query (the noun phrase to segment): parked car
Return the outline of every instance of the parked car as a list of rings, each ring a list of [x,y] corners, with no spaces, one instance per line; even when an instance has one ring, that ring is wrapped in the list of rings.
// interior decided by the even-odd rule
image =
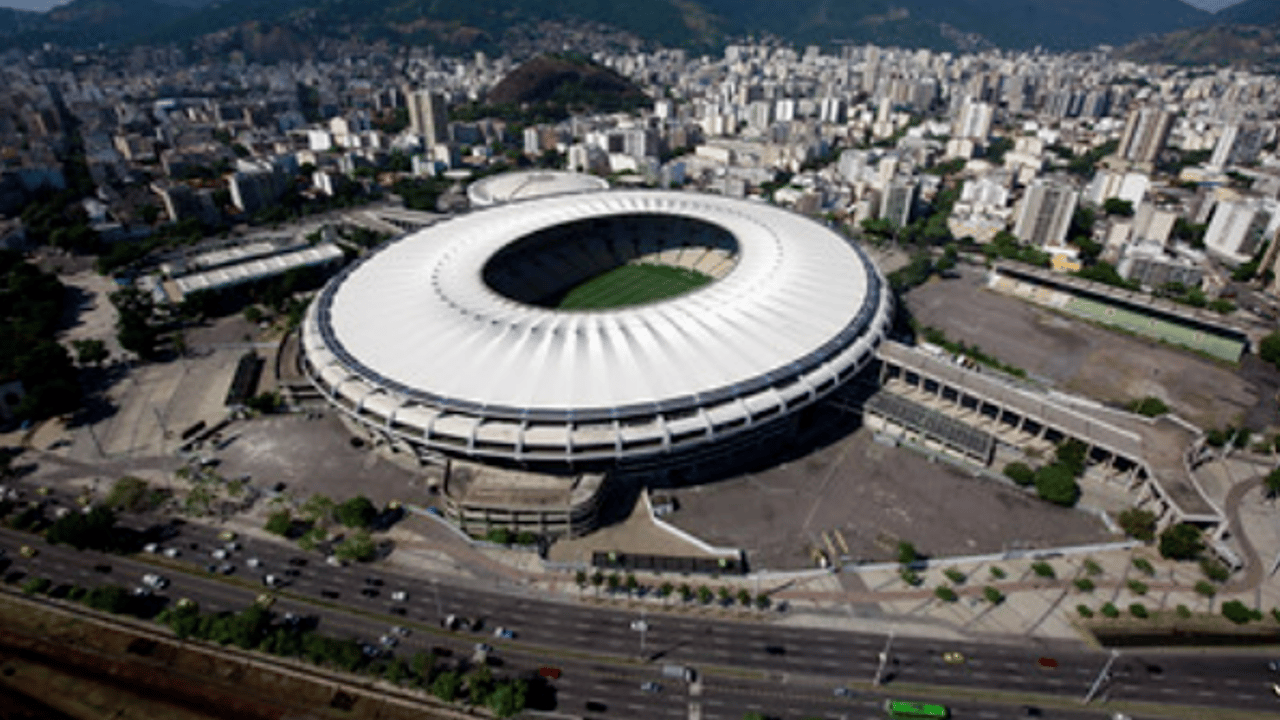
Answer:
[[[838,697],[842,697],[846,698],[853,697],[853,691],[847,687],[841,686],[835,688],[833,692],[833,696]]]
[[[235,565],[230,563],[223,563],[219,568],[219,572],[224,575],[232,574],[235,570]]]
[[[394,626],[390,629],[392,633],[401,637],[406,637],[410,635],[411,631],[407,628],[400,626]]]
[[[641,683],[640,688],[642,691],[654,693],[662,691],[662,686],[658,683],[651,681]]]
[[[561,669],[554,667],[544,666],[539,669],[539,674],[540,676],[552,679],[558,679],[561,675]]]
[[[226,550],[221,548],[211,551],[211,557],[218,560],[223,560],[227,558],[228,554]]]
[[[515,634],[512,630],[502,627],[497,627],[494,631],[494,637],[502,639],[515,639]]]
[[[246,564],[251,568],[256,568],[260,567],[262,563],[259,559],[255,557],[251,557],[246,560]]]
[[[171,558],[176,558],[180,556],[180,550],[177,548],[171,547],[164,550],[163,553],[166,557]]]
[[[28,545],[22,545],[20,549],[20,553],[23,557],[28,558],[32,558],[38,555],[38,551],[34,548]]]
[[[384,635],[379,638],[380,644],[388,648],[394,648],[398,643],[398,639],[391,635]]]
[[[400,590],[402,591],[396,591],[391,594],[391,600],[398,602],[402,602],[406,601],[408,596],[406,591]]]
[[[143,551],[149,553],[153,553],[153,554],[158,552],[158,544],[153,542],[152,543],[148,543],[143,546]]]
[[[226,542],[231,541],[237,538],[237,534],[233,531],[229,530],[224,530],[219,533],[217,537],[218,541]]]

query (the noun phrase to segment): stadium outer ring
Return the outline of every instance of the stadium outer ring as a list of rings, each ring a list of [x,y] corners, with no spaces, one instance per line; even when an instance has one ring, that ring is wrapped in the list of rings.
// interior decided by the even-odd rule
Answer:
[[[335,406],[376,435],[428,457],[434,452],[483,461],[571,469],[702,450],[782,421],[826,395],[867,365],[891,323],[894,298],[883,276],[859,246],[808,218],[768,205],[699,194],[652,191],[607,191],[513,203],[452,218],[390,243],[332,278],[308,309],[301,331],[301,366],[315,387]],[[495,252],[539,230],[574,221],[641,215],[688,217],[730,231],[739,248],[739,263],[723,278],[690,293],[646,305],[608,310],[567,312],[521,304],[500,295],[484,283],[480,270]]]

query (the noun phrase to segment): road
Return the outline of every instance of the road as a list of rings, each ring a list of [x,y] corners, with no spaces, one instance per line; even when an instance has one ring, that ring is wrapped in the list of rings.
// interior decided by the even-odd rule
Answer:
[[[375,643],[395,623],[413,630],[396,651],[403,657],[435,647],[451,649],[455,657],[468,657],[476,642],[491,643],[499,660],[518,673],[551,663],[565,672],[553,685],[557,711],[599,717],[690,717],[690,702],[697,703],[702,717],[738,720],[751,710],[791,717],[880,717],[884,694],[865,694],[887,637],[755,622],[720,621],[655,612],[646,614],[645,661],[640,661],[640,633],[630,628],[636,612],[540,599],[524,589],[461,584],[457,578],[409,577],[388,572],[380,566],[334,567],[289,545],[249,538],[226,560],[236,567],[231,575],[207,573],[211,550],[222,547],[215,529],[187,523],[160,546],[178,548],[178,558],[147,554],[131,558],[49,545],[27,534],[0,529],[0,544],[12,565],[5,570],[7,582],[21,582],[20,573],[88,586],[108,583],[134,587],[145,572],[160,572],[173,582],[162,594],[167,598],[190,597],[205,610],[242,610],[263,590],[262,575],[294,573],[278,594],[277,611],[317,616],[321,633]],[[902,638],[894,639],[883,692],[892,693],[896,683],[999,691],[1056,698],[1055,703],[1078,705],[1108,659],[1106,654],[1071,646],[962,643]],[[1126,652],[1120,656],[1100,694],[1108,699],[1251,710],[1274,718],[1280,702],[1269,690],[1274,678],[1259,655]],[[956,718],[1026,717],[1011,706],[949,699],[945,692],[921,699],[947,703]],[[700,669],[700,681],[693,686],[660,676],[662,663],[679,663]],[[441,616],[450,613],[484,621],[480,632],[447,632],[439,628]],[[1101,709],[1068,711],[1045,707],[1041,718],[1102,718]],[[863,689],[853,698],[834,697],[833,688],[850,683]],[[515,640],[498,640],[491,633],[498,625],[516,631]],[[23,543],[40,549],[39,556],[27,560],[16,552]],[[944,663],[942,654],[953,650],[966,656],[961,664]],[[662,683],[662,692],[643,692],[639,686],[647,680]],[[402,604],[389,599],[396,590],[409,594]],[[1053,657],[1057,668],[1042,667],[1040,657]],[[600,703],[608,709],[591,711],[586,703]],[[112,567],[107,574],[93,568],[104,563]],[[254,570],[246,562],[251,556],[261,564]]]

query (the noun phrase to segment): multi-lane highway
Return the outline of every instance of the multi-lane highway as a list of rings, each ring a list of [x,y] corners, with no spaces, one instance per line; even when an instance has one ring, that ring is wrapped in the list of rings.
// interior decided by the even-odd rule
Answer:
[[[161,593],[169,598],[190,597],[205,610],[240,610],[261,591],[264,574],[285,577],[275,610],[318,616],[320,633],[375,643],[395,623],[412,630],[397,650],[403,657],[438,646],[466,656],[477,641],[494,645],[496,657],[518,673],[551,663],[565,672],[551,684],[557,712],[594,717],[689,717],[692,702],[702,717],[737,720],[750,710],[783,717],[878,718],[883,697],[858,690],[850,697],[835,696],[834,688],[851,683],[864,688],[875,675],[887,637],[763,622],[722,621],[650,611],[644,636],[630,626],[639,616],[633,611],[547,600],[521,588],[496,589],[450,577],[398,575],[379,565],[334,567],[287,544],[241,537],[226,559],[211,558],[212,551],[226,548],[216,529],[187,523],[158,547],[178,549],[175,559],[156,553],[129,558],[48,545],[33,536],[2,529],[0,544],[11,564],[4,572],[11,583],[19,573],[87,586],[109,583],[134,587],[147,572],[160,572],[173,583]],[[890,694],[897,683],[1021,694],[1042,706],[1040,718],[1102,718],[1105,713],[1079,704],[1107,662],[1109,656],[1072,647],[942,642],[900,637],[894,640],[882,690]],[[1099,696],[1117,700],[1240,709],[1280,718],[1280,700],[1270,690],[1277,678],[1258,655],[1125,652],[1112,665],[1110,681],[1101,685]],[[1032,717],[1020,706],[955,700],[944,690],[922,697],[950,705],[956,718]],[[445,632],[438,624],[449,613],[485,621],[481,631]],[[701,670],[694,685],[660,676],[662,663],[680,663]],[[491,632],[500,625],[517,633],[513,640],[495,639]],[[205,567],[230,563],[236,567],[231,574],[211,573]],[[944,662],[943,652],[961,652],[965,661],[955,664]],[[17,552],[24,543],[41,551],[29,560]],[[658,692],[643,691],[640,684],[653,681],[663,685]],[[1057,660],[1054,669],[1042,666],[1041,657]],[[408,594],[402,602],[391,599],[396,591]],[[1055,704],[1082,709],[1057,710]]]

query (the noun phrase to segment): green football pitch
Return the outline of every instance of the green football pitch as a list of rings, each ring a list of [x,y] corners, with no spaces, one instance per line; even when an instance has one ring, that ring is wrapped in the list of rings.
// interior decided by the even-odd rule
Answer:
[[[621,266],[587,281],[569,291],[559,303],[558,310],[589,310],[622,307],[647,303],[679,295],[711,282],[711,277],[690,269],[655,265],[636,264]]]

